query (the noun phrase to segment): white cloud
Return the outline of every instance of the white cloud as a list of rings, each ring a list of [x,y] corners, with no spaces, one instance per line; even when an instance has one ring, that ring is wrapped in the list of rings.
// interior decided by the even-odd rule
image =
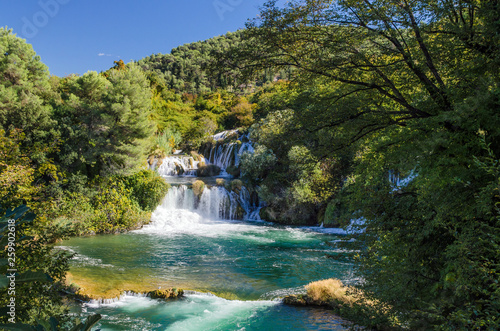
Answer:
[[[111,54],[101,53],[97,53],[99,54],[97,55],[101,57],[102,56],[108,56],[109,57],[113,55]]]

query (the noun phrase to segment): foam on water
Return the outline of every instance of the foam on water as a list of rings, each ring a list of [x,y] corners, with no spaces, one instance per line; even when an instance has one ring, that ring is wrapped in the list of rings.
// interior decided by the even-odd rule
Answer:
[[[267,227],[257,227],[253,225],[235,221],[233,222],[216,220],[212,220],[194,212],[184,209],[173,209],[162,207],[158,207],[152,215],[152,222],[139,230],[133,231],[133,233],[137,233],[162,236],[167,236],[190,235],[201,237],[208,237],[212,238],[219,237],[239,237],[243,236],[247,237],[245,234],[252,236],[256,234],[263,234],[269,230]]]
[[[230,330],[239,329],[249,324],[251,319],[259,312],[280,304],[279,300],[244,301],[236,300],[227,300],[210,294],[200,293],[189,291],[183,299],[174,301],[163,301],[149,298],[142,294],[126,293],[117,299],[95,301],[85,304],[86,312],[91,313],[98,311],[103,313],[103,317],[98,326],[101,330],[112,330],[118,319],[121,326],[128,326],[132,330],[151,330],[161,326],[163,330],[180,330],[184,331],[197,330]],[[113,315],[105,314],[109,312]]]

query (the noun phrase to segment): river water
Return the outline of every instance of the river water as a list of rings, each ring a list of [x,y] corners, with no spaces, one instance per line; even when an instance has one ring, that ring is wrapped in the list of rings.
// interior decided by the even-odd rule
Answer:
[[[223,207],[228,203],[212,190],[208,205],[203,208],[192,205],[192,191],[183,187],[183,192],[172,190],[163,203],[153,214],[151,223],[140,230],[120,235],[105,235],[86,238],[73,238],[61,243],[59,247],[77,253],[71,264],[71,275],[76,281],[85,279],[86,285],[104,291],[115,289],[121,291],[142,288],[149,290],[159,288],[176,287],[190,290],[182,300],[164,302],[133,293],[125,293],[113,300],[95,301],[82,305],[83,313],[101,313],[103,317],[96,330],[343,330],[340,319],[327,310],[284,306],[279,299],[287,294],[304,293],[304,286],[310,282],[333,277],[348,283],[352,281],[352,264],[341,258],[346,254],[335,246],[342,231],[331,229],[279,226],[256,220],[241,221],[222,219],[225,213],[213,213],[214,205]]]

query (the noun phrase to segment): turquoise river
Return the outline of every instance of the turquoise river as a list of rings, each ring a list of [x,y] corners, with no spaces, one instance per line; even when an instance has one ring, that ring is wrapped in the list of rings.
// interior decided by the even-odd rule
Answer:
[[[313,281],[329,278],[338,278],[348,284],[354,281],[352,274],[353,265],[342,257],[346,254],[336,246],[342,235],[341,229],[333,229],[281,226],[253,219],[242,221],[230,220],[231,198],[224,188],[206,188],[200,201],[195,198],[189,186],[180,185],[172,187],[162,203],[153,214],[151,223],[142,229],[124,234],[73,238],[60,243],[59,248],[76,253],[71,262],[70,278],[95,292],[116,293],[116,299],[94,300],[79,307],[83,314],[100,313],[103,317],[94,330],[343,330],[342,321],[330,311],[316,308],[289,307],[281,304],[281,298],[289,294],[304,293],[304,286]],[[137,292],[168,287],[187,289],[185,297],[179,300],[165,302],[151,299],[143,295],[125,291],[133,290]]]

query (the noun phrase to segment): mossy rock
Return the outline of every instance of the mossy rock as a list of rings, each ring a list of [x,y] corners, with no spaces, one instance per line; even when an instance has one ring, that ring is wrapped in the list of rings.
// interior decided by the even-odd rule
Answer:
[[[239,167],[234,166],[230,166],[226,168],[226,172],[232,176],[235,177],[239,177],[241,173],[241,171]]]
[[[220,174],[221,168],[216,165],[205,165],[201,166],[198,166],[197,172],[197,176],[200,177],[211,177],[216,176]]]
[[[201,196],[205,187],[205,183],[203,181],[199,180],[198,180],[193,183],[192,188],[194,195],[197,197]]]
[[[233,133],[229,133],[224,139],[223,142],[226,143],[230,142],[238,138],[238,132],[231,132]]]
[[[175,299],[183,296],[185,292],[181,289],[173,288],[168,288],[170,289],[162,290],[156,290],[148,292],[147,295],[148,296],[153,299],[160,299],[164,300],[171,299]]]
[[[220,186],[224,187],[226,184],[226,183],[225,179],[221,178],[217,178],[216,181],[216,185],[219,186]]]
[[[231,190],[237,193],[239,193],[243,187],[243,182],[240,180],[237,179],[230,182],[230,184]]]

